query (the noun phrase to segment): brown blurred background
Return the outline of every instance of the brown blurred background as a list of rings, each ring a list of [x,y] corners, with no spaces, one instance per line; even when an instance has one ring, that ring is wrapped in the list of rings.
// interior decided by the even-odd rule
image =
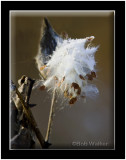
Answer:
[[[50,143],[52,143],[50,149],[54,149],[89,148],[105,148],[114,149],[114,77],[114,18],[114,11],[104,12],[67,12],[67,11],[63,13],[61,12],[51,13],[53,12],[11,12],[11,16],[10,20],[11,24],[11,47],[10,58],[11,74],[11,78],[17,86],[17,80],[23,75],[29,76],[33,79],[40,79],[38,70],[37,69],[34,58],[38,52],[38,48],[41,35],[41,29],[43,17],[46,16],[56,32],[60,34],[62,31],[66,31],[71,38],[83,38],[89,36],[95,36],[93,43],[95,45],[100,45],[95,57],[97,64],[96,68],[97,70],[97,79],[92,82],[96,85],[99,90],[99,95],[91,99],[87,99],[86,104],[81,100],[76,103],[72,106],[64,106],[64,109],[59,109],[56,111],[53,124],[52,132],[50,138]],[[51,101],[51,95],[45,91],[41,91],[36,88],[32,93],[30,101],[38,105],[32,109],[32,110],[39,127],[45,137],[47,126],[49,113]],[[89,142],[99,142],[103,145],[99,146],[90,146]],[[62,100],[59,99],[56,105],[59,108],[63,108]],[[36,148],[40,148],[39,142],[37,143]],[[83,143],[82,146],[76,145],[80,142]],[[107,143],[108,144],[104,146],[103,143]]]

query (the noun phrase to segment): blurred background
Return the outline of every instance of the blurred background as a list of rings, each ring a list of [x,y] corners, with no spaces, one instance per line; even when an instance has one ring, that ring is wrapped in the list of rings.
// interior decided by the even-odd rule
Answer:
[[[96,85],[99,90],[99,95],[90,99],[87,98],[86,104],[82,99],[71,106],[61,103],[63,99],[58,99],[55,107],[59,107],[55,113],[52,129],[50,137],[50,143],[52,143],[51,149],[93,149],[114,149],[114,11],[103,11],[95,12],[91,11],[77,12],[67,12],[69,11],[61,12],[53,12],[49,11],[43,12],[36,11],[38,12],[11,12],[10,22],[11,26],[10,31],[10,56],[11,78],[18,87],[17,81],[21,78],[22,74],[37,80],[40,79],[38,70],[36,66],[34,57],[36,56],[38,52],[41,35],[41,29],[42,25],[43,17],[47,17],[50,23],[53,27],[55,31],[59,34],[63,31],[67,32],[69,37],[74,38],[82,38],[90,36],[95,36],[95,39],[93,41],[93,45],[101,45],[95,55],[96,60],[97,64],[96,66],[97,72],[97,79],[92,81]],[[45,136],[47,128],[49,114],[52,95],[44,91],[40,91],[39,89],[35,89],[32,93],[30,102],[38,105],[36,107],[32,108],[32,112],[43,135]],[[41,148],[38,142],[37,143],[36,148]],[[93,145],[98,143],[101,145]],[[91,146],[90,143],[95,143]]]

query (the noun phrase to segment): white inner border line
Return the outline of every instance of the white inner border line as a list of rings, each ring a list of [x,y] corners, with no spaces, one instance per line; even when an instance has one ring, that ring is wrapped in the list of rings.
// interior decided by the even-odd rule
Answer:
[[[21,10],[14,10],[9,11],[9,64],[10,62],[9,67],[9,78],[10,76],[9,83],[9,150],[115,150],[115,10],[96,10],[98,11],[94,10],[84,10],[86,11],[81,10],[77,11],[78,10],[73,10],[69,11],[65,10],[41,10],[43,11],[39,10],[35,11],[36,10],[27,10],[29,11]],[[69,12],[67,13],[74,12],[81,12],[79,13],[86,12],[112,12],[110,11],[114,12],[114,117],[113,115],[114,119],[114,148],[112,149],[94,149],[96,148],[92,149],[11,149],[11,143],[10,145],[11,135],[11,108],[10,103],[11,95],[10,90],[11,74],[10,75],[11,71],[11,64],[10,66],[11,62],[11,13],[14,12],[22,12],[20,13],[25,12],[25,13],[28,12],[37,12],[35,13],[40,12],[62,12],[60,13],[66,12],[64,13]],[[80,16],[79,14],[78,16]],[[84,16],[83,14],[82,16]]]

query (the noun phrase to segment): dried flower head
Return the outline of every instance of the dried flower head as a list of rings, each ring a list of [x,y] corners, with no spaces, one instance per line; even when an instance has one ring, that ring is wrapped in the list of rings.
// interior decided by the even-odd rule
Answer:
[[[47,62],[46,60],[46,65],[40,65],[42,64],[41,59],[39,54],[37,57],[37,61],[40,73],[45,75],[46,78],[43,85],[48,89],[52,89],[53,90],[54,88],[60,91],[64,96],[65,97],[69,99],[69,104],[74,104],[77,100],[78,97],[82,97],[89,96],[91,92],[98,93],[98,89],[93,85],[92,85],[87,82],[93,80],[93,78],[96,78],[96,74],[95,67],[96,64],[94,56],[96,51],[97,51],[98,47],[90,47],[87,43],[92,43],[90,42],[94,39],[94,35],[83,39],[73,39],[69,38],[67,39],[63,39],[57,36],[53,36],[55,37],[56,45],[55,49],[53,50],[49,60]]]

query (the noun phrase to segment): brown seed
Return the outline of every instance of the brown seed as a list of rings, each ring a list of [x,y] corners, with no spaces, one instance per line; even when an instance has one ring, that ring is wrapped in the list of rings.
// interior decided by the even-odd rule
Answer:
[[[69,102],[69,104],[73,104],[77,101],[77,97],[72,98]]]
[[[40,66],[40,70],[42,70],[47,66],[45,65],[41,67]]]
[[[92,77],[96,78],[96,74],[93,70],[91,73]]]
[[[89,74],[85,75],[88,77],[88,80],[93,80],[93,76]]]
[[[39,88],[41,90],[45,90],[46,87],[44,85]]]
[[[85,80],[85,78],[81,75],[79,75],[80,79]]]
[[[81,88],[79,86],[77,93],[79,96],[81,92]]]
[[[78,96],[81,92],[81,89],[78,84],[73,82],[71,86],[71,89],[73,86],[74,90],[77,89],[78,91],[77,92]]]
[[[73,82],[71,86],[71,88],[74,87],[74,89],[78,89],[79,87],[79,85],[78,84]]]

